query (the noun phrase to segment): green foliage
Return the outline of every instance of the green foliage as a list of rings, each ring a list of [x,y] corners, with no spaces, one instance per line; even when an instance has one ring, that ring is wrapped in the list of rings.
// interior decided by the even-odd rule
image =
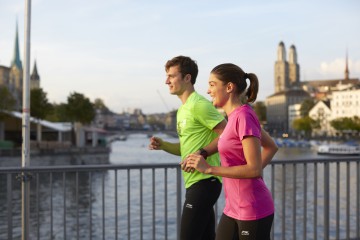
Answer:
[[[111,113],[111,112],[105,104],[103,100],[98,98],[96,100],[95,98],[94,104],[94,108],[104,114],[108,114]]]
[[[3,86],[0,86],[0,119],[4,119],[6,115],[4,112],[5,111],[12,111],[15,109],[16,101],[15,99],[10,92],[7,87]]]
[[[61,104],[53,104],[52,107],[52,111],[46,116],[46,120],[53,122],[70,122],[70,118],[67,115],[66,109],[67,104],[63,103],[59,103]]]
[[[308,116],[304,117],[298,119],[295,119],[293,122],[293,128],[297,131],[304,131],[308,133],[311,133],[312,129],[316,127],[317,126],[317,122]]]
[[[68,99],[68,102],[66,106],[66,111],[69,118],[71,122],[79,122],[83,124],[87,124],[92,122],[95,117],[95,110],[94,106],[89,99],[82,94],[74,92],[69,95],[67,101]]]
[[[343,131],[350,130],[360,131],[360,118],[357,116],[355,116],[351,118],[348,117],[338,118],[331,121],[330,123],[333,128],[339,131]]]
[[[301,117],[305,117],[309,115],[309,111],[314,107],[315,103],[313,99],[309,98],[303,101],[301,105],[300,110]]]
[[[45,119],[46,116],[50,114],[53,108],[52,104],[49,103],[47,97],[47,93],[46,93],[40,88],[36,89],[32,89],[30,93],[30,106],[31,116],[32,116],[39,119]]]
[[[259,101],[257,102],[253,105],[254,111],[255,111],[258,118],[260,122],[266,121],[266,107],[264,103],[264,102]]]

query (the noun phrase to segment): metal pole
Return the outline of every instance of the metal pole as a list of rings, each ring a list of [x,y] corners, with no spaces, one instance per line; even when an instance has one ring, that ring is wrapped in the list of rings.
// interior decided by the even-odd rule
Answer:
[[[31,0],[25,0],[25,19],[24,23],[25,29],[24,62],[23,77],[23,98],[22,121],[22,168],[30,167],[30,144],[29,146],[30,138],[30,125],[29,121],[30,117],[30,92],[29,81],[30,43],[30,30],[31,8]],[[27,176],[28,172],[23,172],[22,178],[22,239],[25,240],[29,239],[29,220],[30,214],[29,207],[29,196],[30,186],[29,177]]]
[[[330,180],[329,167],[330,169],[329,164],[330,163],[326,162],[324,164],[324,239],[329,239],[329,228],[330,220],[329,222],[330,213],[329,215],[330,209],[329,205],[330,203],[329,199],[330,195],[329,192],[330,188],[330,184],[329,182]]]

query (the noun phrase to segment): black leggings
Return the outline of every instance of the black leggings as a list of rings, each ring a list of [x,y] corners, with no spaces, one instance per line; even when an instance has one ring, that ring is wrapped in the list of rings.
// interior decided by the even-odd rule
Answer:
[[[213,207],[217,200],[221,192],[222,185],[218,179],[214,178],[210,178],[208,179],[202,180],[194,184],[186,190],[185,202],[184,203],[181,221],[180,240],[215,240],[215,216]]]
[[[274,216],[274,213],[268,216],[257,220],[243,221],[235,219],[229,217],[224,214],[222,214],[217,230],[216,235],[216,240],[270,240],[270,234]]]

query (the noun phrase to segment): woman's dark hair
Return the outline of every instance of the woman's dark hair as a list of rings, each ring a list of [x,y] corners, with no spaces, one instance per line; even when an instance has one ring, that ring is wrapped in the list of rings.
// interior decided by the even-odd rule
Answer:
[[[179,70],[181,73],[183,78],[188,74],[192,75],[191,76],[191,82],[193,85],[195,84],[198,73],[198,67],[195,61],[190,58],[191,57],[181,56],[177,56],[170,60],[168,60],[165,66],[166,73],[168,71],[170,67],[177,66],[179,66]]]
[[[234,64],[230,63],[224,63],[226,64],[221,64],[215,67],[211,72],[212,74],[216,75],[217,78],[226,84],[230,82],[234,83],[237,87],[238,94],[241,95],[243,94],[247,87],[247,84],[246,79],[248,78],[250,81],[250,85],[246,92],[247,102],[253,102],[256,100],[259,86],[258,80],[257,76],[253,73],[246,73],[238,66]]]

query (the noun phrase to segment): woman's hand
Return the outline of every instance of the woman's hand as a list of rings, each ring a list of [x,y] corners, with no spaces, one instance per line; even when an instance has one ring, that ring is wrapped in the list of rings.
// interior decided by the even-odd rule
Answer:
[[[198,171],[202,173],[206,173],[208,169],[210,169],[211,166],[207,163],[205,159],[199,154],[190,154],[186,159],[186,167],[194,168]]]

